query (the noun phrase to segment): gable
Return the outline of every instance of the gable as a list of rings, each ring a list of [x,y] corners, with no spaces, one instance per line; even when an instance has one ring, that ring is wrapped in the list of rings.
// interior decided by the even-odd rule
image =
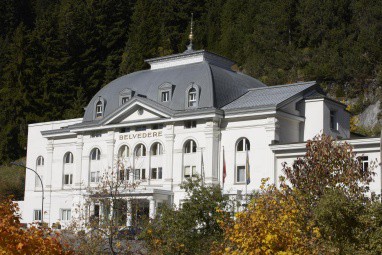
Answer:
[[[139,109],[136,109],[127,115],[126,114],[125,118],[120,121],[121,123],[126,122],[138,121],[147,120],[157,119],[161,118],[161,116],[157,114],[154,113],[146,108],[140,107],[136,107]]]
[[[150,105],[138,101],[132,102],[134,103],[124,105],[123,107],[110,118],[106,120],[103,124],[111,124],[126,123],[146,121],[157,120],[171,117],[167,113]]]

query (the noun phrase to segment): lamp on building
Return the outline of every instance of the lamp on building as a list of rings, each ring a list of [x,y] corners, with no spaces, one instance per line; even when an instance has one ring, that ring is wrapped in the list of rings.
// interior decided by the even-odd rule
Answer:
[[[36,174],[39,179],[41,183],[42,193],[41,216],[41,225],[43,226],[44,209],[43,207],[44,203],[44,188],[42,180],[39,174],[34,170],[26,166],[21,163],[15,162],[11,162],[12,165],[18,166],[32,171]]]

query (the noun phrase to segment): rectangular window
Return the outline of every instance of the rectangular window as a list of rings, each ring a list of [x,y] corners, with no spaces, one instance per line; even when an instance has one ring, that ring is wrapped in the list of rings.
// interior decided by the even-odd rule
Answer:
[[[126,128],[121,128],[120,131],[120,133],[126,133],[130,132],[130,128],[128,127],[124,127]]]
[[[67,221],[71,220],[71,209],[61,209],[61,214],[60,219],[63,221]]]
[[[169,91],[165,91],[161,93],[161,101],[164,102],[168,102],[170,99],[170,93]]]
[[[119,171],[119,179],[120,181],[124,181],[125,179],[125,170],[123,169]]]
[[[102,134],[98,132],[95,132],[91,133],[90,137],[93,138],[97,138],[102,136]]]
[[[152,130],[164,129],[163,128],[163,124],[155,124],[152,126]]]
[[[124,104],[129,101],[130,98],[128,97],[122,97],[122,104]]]
[[[93,171],[92,173],[91,171],[90,178],[90,182],[96,183],[94,182],[99,182],[99,176],[100,172],[98,171]]]
[[[162,179],[162,167],[158,167],[158,179]]]
[[[236,181],[237,183],[241,183],[245,182],[245,166],[237,166],[236,177]]]
[[[196,166],[185,166],[184,169],[184,177],[186,178],[195,177],[196,175]]]
[[[197,123],[195,122],[197,121],[186,121],[184,126],[185,126],[186,129],[195,128],[196,128]]]
[[[138,131],[146,131],[146,126],[137,126],[135,130]]]
[[[41,215],[41,210],[34,210],[33,219],[35,221],[41,221],[42,217],[41,219],[42,213]]]
[[[337,122],[337,112],[332,110],[330,112],[330,129],[333,130],[338,130],[337,125],[338,125]]]
[[[368,157],[369,156],[362,156],[360,157],[359,157],[362,167],[362,171],[363,173],[367,171],[369,166]]]
[[[157,168],[152,168],[151,175],[151,179],[157,179],[158,175],[157,169],[158,170]]]
[[[192,177],[196,177],[196,166],[192,166]]]
[[[135,169],[135,173],[134,178],[135,180],[139,180],[140,178],[140,169]]]
[[[71,174],[65,174],[64,177],[64,184],[67,185],[71,185],[73,180],[73,175]]]
[[[191,175],[190,170],[190,166],[185,166],[184,169],[184,176],[185,178],[189,178]]]
[[[144,179],[142,180],[146,179],[145,169],[142,169],[141,172],[141,176],[142,178],[140,179]]]

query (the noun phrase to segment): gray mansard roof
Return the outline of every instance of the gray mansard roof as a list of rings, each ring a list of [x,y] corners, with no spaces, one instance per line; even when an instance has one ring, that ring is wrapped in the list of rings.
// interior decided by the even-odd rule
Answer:
[[[130,104],[139,101],[166,112],[171,116],[178,116],[186,114],[198,114],[204,111],[238,112],[243,111],[260,111],[268,109],[276,109],[297,97],[311,95],[312,91],[319,90],[315,82],[305,82],[269,87],[258,80],[247,75],[233,71],[230,67],[235,63],[228,59],[206,51],[194,51],[146,60],[151,65],[151,69],[132,73],[121,77],[113,81],[100,90],[92,99],[86,109],[83,121],[79,126],[103,125],[108,119],[112,118]],[[194,108],[187,107],[187,93],[190,86],[198,87],[198,106]],[[95,119],[95,109],[96,103],[101,100],[104,104],[103,117],[99,119]],[[162,88],[172,91],[170,102],[161,102],[160,92]],[[129,102],[121,105],[121,93],[130,93],[132,97]]]
[[[303,82],[291,84],[275,86],[257,88],[248,90],[248,92],[239,98],[225,106],[221,108],[226,111],[232,110],[245,109],[245,108],[254,109],[277,108],[283,103],[285,103],[299,95],[303,96],[303,94],[310,89],[316,86],[315,80],[310,82]]]
[[[174,111],[182,111],[187,110],[186,103],[187,97],[186,92],[188,87],[193,83],[199,87],[199,95],[198,108],[221,108],[248,92],[248,89],[266,87],[266,85],[256,79],[244,74],[232,70],[227,66],[234,64],[225,58],[219,56],[205,51],[197,51],[190,53],[185,53],[156,59],[148,60],[149,63],[156,62],[161,60],[170,61],[173,59],[178,60],[183,57],[188,58],[197,57],[201,55],[204,57],[202,61],[162,68],[145,70],[129,74],[121,77],[113,81],[100,90],[91,100],[86,109],[84,117],[84,121],[93,121],[95,114],[95,104],[101,96],[105,102],[104,117],[110,115],[120,107],[119,98],[120,92],[126,89],[131,89],[134,93],[134,97],[141,96],[164,105]],[[167,103],[160,102],[158,94],[159,86],[165,83],[169,83],[173,85],[173,93],[171,101]]]

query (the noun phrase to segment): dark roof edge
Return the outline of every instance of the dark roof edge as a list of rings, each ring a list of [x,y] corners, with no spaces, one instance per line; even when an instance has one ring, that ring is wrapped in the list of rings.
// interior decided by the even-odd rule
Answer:
[[[216,57],[222,58],[226,60],[227,62],[231,62],[233,66],[236,62],[226,57],[220,55],[216,53],[211,52],[206,50],[195,50],[197,51],[186,52],[175,54],[160,57],[152,58],[144,60],[145,62],[150,64],[151,63],[158,62],[174,58],[179,58],[188,56],[193,55],[201,54],[205,53],[213,55]]]
[[[316,81],[310,81],[306,82],[300,82],[289,84],[277,85],[264,87],[256,88],[249,89],[249,91],[261,90],[268,89],[280,88],[284,87],[295,86],[311,84],[317,84]]]

